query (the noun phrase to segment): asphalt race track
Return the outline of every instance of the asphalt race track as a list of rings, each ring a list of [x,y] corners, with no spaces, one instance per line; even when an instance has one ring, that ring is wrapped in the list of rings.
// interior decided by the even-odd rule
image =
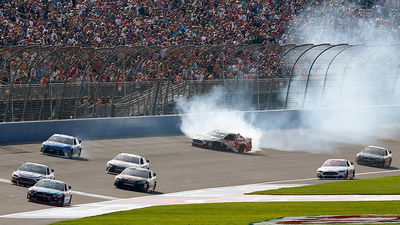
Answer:
[[[152,195],[190,190],[274,181],[310,178],[315,178],[317,169],[327,158],[344,158],[354,161],[355,155],[365,146],[361,145],[341,145],[336,152],[317,154],[305,152],[300,149],[291,149],[291,151],[282,151],[274,149],[266,149],[250,154],[242,154],[216,151],[192,147],[190,139],[184,136],[164,136],[160,137],[146,137],[99,140],[88,140],[83,142],[82,155],[80,159],[68,159],[40,154],[41,143],[30,143],[6,145],[0,145],[0,215],[43,209],[53,207],[48,205],[26,202],[27,188],[12,185],[7,182],[10,178],[12,171],[16,170],[21,163],[28,161],[46,164],[55,170],[56,179],[62,180],[68,183],[75,192],[73,196],[72,204],[78,204],[102,201],[113,199]],[[150,160],[151,167],[157,174],[157,193],[143,193],[117,189],[113,187],[114,176],[105,173],[106,162],[121,152],[125,152],[139,154]],[[359,179],[365,178],[398,175],[400,166],[400,128],[396,128],[391,128],[391,133],[395,129],[399,132],[390,138],[381,139],[369,144],[380,145],[391,149],[394,156],[391,168],[383,169],[356,165],[356,174],[368,173],[355,177]],[[26,224],[28,220],[0,218],[0,224]],[[62,219],[29,219],[29,224],[48,224]],[[279,135],[284,137],[288,140],[302,138],[294,135],[292,130],[279,131]],[[332,181],[316,180],[301,181],[307,184]],[[307,130],[311,134],[315,131]],[[320,143],[322,149],[324,143]],[[295,181],[285,183],[297,183]]]

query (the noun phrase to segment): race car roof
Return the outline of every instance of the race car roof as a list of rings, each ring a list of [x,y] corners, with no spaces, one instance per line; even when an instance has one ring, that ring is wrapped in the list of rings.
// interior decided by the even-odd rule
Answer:
[[[117,155],[126,155],[134,157],[140,158],[143,156],[135,155],[137,154],[125,153],[120,153]]]
[[[69,135],[59,134],[54,134],[51,136],[58,136],[66,138],[76,138],[74,137]]]
[[[30,162],[26,162],[20,165],[28,164],[35,165],[39,166],[48,167],[47,165],[36,163]]]

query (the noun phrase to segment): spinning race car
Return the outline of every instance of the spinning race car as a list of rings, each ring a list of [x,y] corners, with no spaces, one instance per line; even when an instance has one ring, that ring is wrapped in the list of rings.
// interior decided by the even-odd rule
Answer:
[[[324,179],[324,178],[343,179],[354,179],[355,175],[355,169],[352,162],[349,161],[345,159],[329,159],[319,168],[317,170],[317,178]]]
[[[194,146],[213,149],[237,152],[241,153],[246,152],[250,152],[252,149],[252,139],[243,136],[239,134],[225,132],[218,130],[214,130],[204,135],[199,135],[195,136],[192,140],[192,145]]]
[[[42,147],[41,150],[42,154],[49,154],[53,155],[64,156],[70,158],[74,157],[72,156],[80,157],[81,153],[81,140],[71,136],[59,134],[54,134],[46,141],[42,143]]]

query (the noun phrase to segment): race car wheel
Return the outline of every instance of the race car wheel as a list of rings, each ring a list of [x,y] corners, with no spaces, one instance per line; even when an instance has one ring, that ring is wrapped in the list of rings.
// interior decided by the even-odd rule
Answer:
[[[148,192],[149,190],[149,184],[147,183],[143,185],[143,187],[142,191],[144,192]]]
[[[118,188],[122,188],[122,186],[119,182],[115,181],[114,184],[114,186]]]
[[[355,179],[355,171],[354,169],[352,176],[353,174],[352,179]]]
[[[64,196],[63,196],[59,199],[58,204],[58,206],[62,207],[63,205],[64,207]]]
[[[246,147],[245,145],[241,145],[238,149],[239,152],[242,153],[243,153]]]
[[[77,155],[78,159],[81,155],[81,151],[80,147]]]
[[[156,181],[154,184],[153,191],[155,191],[157,183]]]
[[[68,205],[71,205],[72,197],[71,195]]]
[[[384,161],[380,163],[379,166],[379,167],[384,168],[385,166],[385,162]]]
[[[390,159],[388,164],[387,167],[390,167],[391,165],[392,159]]]
[[[74,150],[72,150],[68,152],[67,151],[67,156],[70,160],[72,157],[72,152]]]

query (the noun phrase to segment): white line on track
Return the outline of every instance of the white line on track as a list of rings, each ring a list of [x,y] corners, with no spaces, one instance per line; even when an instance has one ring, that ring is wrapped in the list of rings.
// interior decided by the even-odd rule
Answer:
[[[9,180],[0,178],[0,182],[7,183],[11,184],[11,181]]]
[[[118,200],[119,198],[107,196],[95,194],[83,192],[77,191],[73,191],[73,194],[84,196],[96,198],[107,200]],[[11,184],[11,181],[9,180],[0,178],[0,182]]]
[[[119,198],[113,197],[101,195],[94,194],[83,192],[77,191],[73,191],[73,194],[77,194],[78,195],[90,197],[102,199],[111,200],[117,200],[121,198]]]

